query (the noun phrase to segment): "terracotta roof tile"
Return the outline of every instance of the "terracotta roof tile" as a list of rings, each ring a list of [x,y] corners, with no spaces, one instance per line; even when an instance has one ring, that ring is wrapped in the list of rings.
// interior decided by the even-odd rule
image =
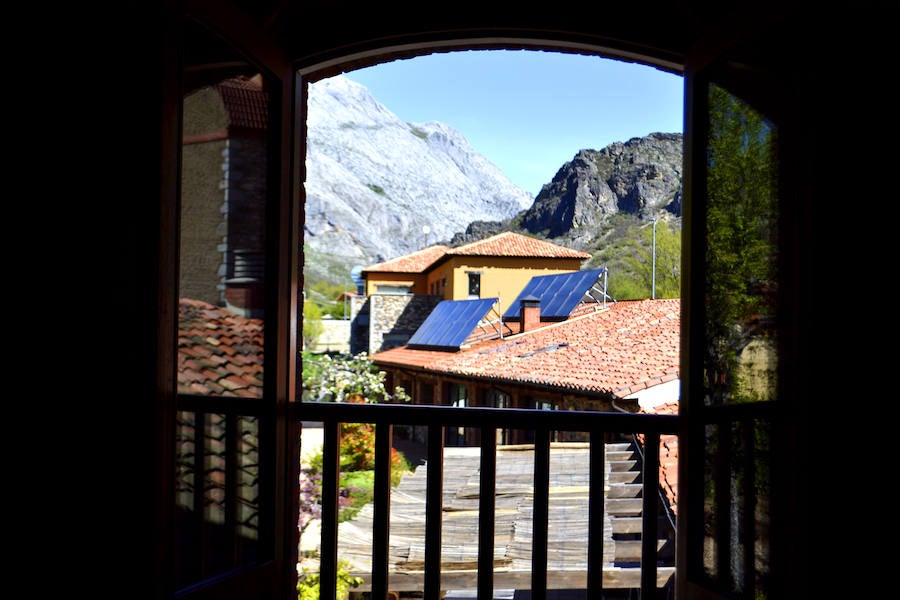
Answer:
[[[659,479],[661,488],[665,494],[673,514],[677,514],[678,470],[678,436],[665,434],[660,436],[659,461]],[[678,414],[679,407],[678,403],[667,403],[649,408],[641,408],[640,412],[651,414]],[[644,435],[637,435],[640,443],[644,444]]]
[[[263,320],[238,316],[225,309],[195,300],[181,299],[179,309],[178,392],[186,394],[239,396],[244,397],[262,397],[263,346]]]
[[[262,88],[259,78],[244,79],[240,77],[223,81],[217,86],[220,93],[228,115],[230,127],[257,129],[265,130],[268,126],[267,107],[268,103],[265,91]]]
[[[431,246],[416,252],[366,267],[362,272],[382,272],[423,273],[446,256],[483,256],[529,258],[572,258],[584,260],[590,258],[591,254],[512,232],[504,232],[489,238],[454,248],[442,245]]]
[[[679,378],[680,363],[680,299],[618,302],[603,310],[502,339],[477,344],[454,353],[410,349],[405,346],[374,354],[370,358],[378,364],[421,368],[430,372],[548,385],[590,392],[606,392],[621,398],[646,388]],[[673,514],[677,514],[678,468],[678,438],[674,435],[661,435],[660,440],[660,484]],[[678,414],[678,403],[669,403],[640,411],[649,413]],[[643,436],[638,436],[639,442],[643,444]]]
[[[575,250],[513,232],[503,232],[494,236],[449,250],[447,255],[464,256],[493,256],[516,257],[569,258],[587,259],[592,255],[588,253]]]
[[[420,273],[425,271],[439,259],[445,255],[450,248],[442,245],[434,245],[409,254],[364,268],[362,272],[387,272]]]
[[[607,393],[621,398],[659,382],[677,378],[679,373],[680,331],[680,299],[617,302],[604,310],[549,325],[521,334],[475,344],[456,352],[413,350],[404,346],[371,355],[371,360],[383,365],[418,367],[431,372],[562,387],[587,392]]]

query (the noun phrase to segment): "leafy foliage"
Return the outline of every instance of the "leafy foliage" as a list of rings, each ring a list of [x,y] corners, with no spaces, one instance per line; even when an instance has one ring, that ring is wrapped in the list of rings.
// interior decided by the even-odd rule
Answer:
[[[341,437],[340,441],[341,463],[342,470],[357,471],[374,469],[375,463],[375,431],[373,426],[369,424],[353,423],[343,423],[341,427]]]
[[[363,506],[374,501],[374,471],[370,470],[342,472],[340,478],[339,500],[341,507],[338,518],[339,522],[352,520],[356,516]]]
[[[344,281],[334,283],[321,279],[316,280],[309,278],[305,280],[304,293],[307,302],[312,302],[318,307],[321,316],[329,316],[335,319],[342,319],[349,318],[349,312],[345,302],[339,299],[342,293],[351,290],[355,290],[355,285],[350,282]]]
[[[318,338],[322,333],[324,329],[321,323],[321,312],[318,306],[314,302],[305,301],[303,307],[302,345],[304,349],[308,349],[312,348]]]
[[[298,528],[302,535],[312,522],[321,518],[322,489],[321,484],[322,479],[321,468],[321,453],[318,453],[318,466],[301,469],[300,478],[300,500],[299,505]],[[354,485],[349,479],[345,481],[342,477],[340,484],[338,500],[339,521],[352,518],[352,515],[344,515],[347,511],[358,504],[354,499],[361,494],[365,494],[367,488],[371,489],[371,484],[360,486]]]
[[[584,249],[593,255],[584,265],[585,269],[607,267],[609,271],[608,294],[617,300],[629,300],[650,298],[653,286],[653,234],[652,225],[633,215],[619,213],[609,218],[609,229],[599,233]],[[681,289],[681,230],[679,220],[674,218],[659,217],[656,235],[656,298],[679,298]]]
[[[623,259],[632,267],[628,270],[635,274],[634,283],[638,291],[638,298],[680,298],[681,242],[680,232],[670,227],[666,221],[660,219],[656,224],[655,237],[652,225],[640,229],[638,237],[626,243],[630,252]],[[656,254],[655,261],[653,257],[654,245]],[[655,297],[653,293],[655,286]]]
[[[355,286],[350,275],[350,267],[360,260],[354,255],[344,256],[320,251],[305,243],[303,249],[304,257],[303,280],[303,289],[309,299],[321,304],[326,301],[335,301],[337,294],[321,298],[317,295],[321,284],[334,286],[343,290],[356,290]]]
[[[386,192],[385,191],[381,186],[373,184],[366,184],[366,188],[367,187],[372,191],[382,196],[387,196]]]
[[[757,399],[761,390],[746,386],[740,365],[744,351],[754,341],[765,342],[773,333],[774,308],[772,304],[776,282],[775,264],[777,204],[775,179],[774,130],[758,113],[722,88],[712,86],[709,98],[710,119],[707,186],[706,311],[706,338],[705,359],[709,396],[712,404]]]
[[[426,140],[428,139],[428,133],[423,130],[411,125],[410,128],[412,133],[421,139]]]
[[[369,403],[394,401],[407,403],[411,399],[402,386],[396,386],[391,394],[385,387],[386,373],[378,369],[363,353],[353,356],[344,355],[333,358],[326,354],[318,356],[307,353],[303,353],[303,399],[307,401],[328,402],[340,402],[361,400]]]
[[[341,435],[340,448],[342,469],[346,471],[367,471],[375,468],[375,457],[374,453],[375,437],[375,429],[372,424],[346,423],[341,425]],[[391,462],[392,474],[396,477],[410,470],[410,466],[401,452],[391,447]]]
[[[300,473],[299,486],[299,509],[298,526],[301,536],[311,523],[321,517],[321,473],[302,469]]]
[[[319,600],[321,596],[320,593],[320,576],[318,570],[306,570],[302,568],[299,574],[297,586],[298,600]],[[337,580],[336,599],[341,600],[348,599],[350,590],[357,587],[363,582],[363,578],[352,576],[349,571],[349,562],[340,558],[337,567]]]
[[[402,387],[396,387],[393,394],[388,393],[384,384],[386,374],[378,369],[365,355],[332,357],[328,355],[316,355],[304,350],[302,357],[302,375],[304,400],[322,401],[371,402],[395,400],[407,403],[410,399]],[[358,508],[371,500],[374,467],[375,429],[372,424],[356,423],[343,423],[341,427],[341,436],[339,448],[341,468],[339,498],[339,519],[352,518]],[[311,521],[319,518],[321,505],[322,454],[320,450],[308,458],[308,468],[303,470],[301,478],[300,517],[299,525],[301,533]],[[391,448],[391,464],[392,484],[396,486],[403,474],[413,470],[404,455],[395,448]]]

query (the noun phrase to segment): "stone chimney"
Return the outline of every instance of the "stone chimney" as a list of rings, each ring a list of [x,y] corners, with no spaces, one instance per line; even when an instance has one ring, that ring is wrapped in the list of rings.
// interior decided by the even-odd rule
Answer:
[[[540,327],[541,312],[540,305],[540,299],[532,295],[528,295],[520,300],[520,333],[533,330]]]

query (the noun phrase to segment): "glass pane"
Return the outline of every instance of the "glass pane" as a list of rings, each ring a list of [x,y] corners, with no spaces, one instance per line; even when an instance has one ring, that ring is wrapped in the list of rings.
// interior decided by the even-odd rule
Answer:
[[[704,576],[718,589],[751,597],[766,598],[769,585],[769,556],[770,542],[769,521],[771,441],[769,424],[760,420],[748,419],[728,425],[707,426],[705,439],[707,460],[705,472],[703,563]]]
[[[176,463],[175,490],[176,494],[176,507],[175,512],[177,521],[175,550],[176,566],[176,583],[179,588],[199,579],[199,562],[196,558],[200,552],[200,523],[192,516],[198,514],[195,508],[202,503],[198,495],[200,488],[198,481],[201,476],[202,467],[198,465],[198,447],[203,444],[196,438],[200,429],[197,425],[197,415],[192,412],[182,411],[177,414],[175,459]]]
[[[773,125],[749,106],[720,87],[711,84],[709,91],[709,138],[708,143],[706,286],[705,403],[712,406],[774,399],[776,355],[775,314],[777,230],[776,131]]]
[[[259,426],[257,418],[180,411],[178,415],[176,435],[176,516],[178,520],[178,536],[176,551],[178,586],[182,587],[214,574],[254,561],[259,557],[259,505],[260,495]]]
[[[184,396],[263,398],[265,229],[269,165],[269,96],[262,75],[207,32],[193,24],[185,24],[186,49],[182,111],[182,173],[180,202],[179,309],[177,392]],[[261,423],[258,417],[240,415],[228,407],[208,412],[188,410],[192,399],[182,398],[177,423],[175,445],[176,585],[179,589],[271,557],[271,536],[262,536],[263,481],[271,481],[261,470],[266,461],[260,445]],[[232,56],[233,60],[207,65],[192,49],[218,47],[217,56]],[[248,413],[260,407],[250,400]]]
[[[265,244],[265,212],[267,192],[269,131],[268,126],[269,100],[264,79],[237,56],[227,72],[188,68],[184,76],[181,209],[179,289],[180,304],[179,359],[179,392],[196,395],[261,397],[262,393]],[[206,36],[195,28],[188,28],[189,35]]]
[[[236,465],[236,505],[237,536],[239,547],[239,553],[247,558],[255,558],[256,543],[259,539],[260,503],[260,451],[259,422],[258,418],[245,416],[236,418],[238,431]]]

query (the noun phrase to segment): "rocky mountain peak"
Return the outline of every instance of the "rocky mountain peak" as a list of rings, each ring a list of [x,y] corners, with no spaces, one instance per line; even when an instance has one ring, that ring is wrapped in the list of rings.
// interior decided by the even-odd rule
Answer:
[[[406,123],[375,99],[366,88],[341,75],[310,84],[309,97],[305,237],[308,274],[334,281],[346,280],[352,266],[373,264],[407,254],[431,244],[461,245],[504,231],[520,231],[577,249],[590,249],[615,215],[623,213],[644,221],[665,213],[678,219],[681,215],[682,133],[654,133],[611,144],[599,150],[581,148],[534,197],[514,183],[496,166],[472,148],[462,134],[447,124],[435,121]]]
[[[377,101],[366,88],[341,75],[310,84],[307,122],[308,130],[305,241],[312,253],[346,265],[370,264],[406,254],[434,242],[448,239],[475,219],[500,220],[514,216],[533,201],[530,194],[509,180],[501,170],[475,151],[458,131],[441,122],[406,123]]]
[[[682,173],[682,133],[653,133],[645,137],[632,138],[626,142],[615,142],[600,150],[582,149],[558,170],[552,181],[544,186],[531,207],[522,213],[520,224],[523,229],[534,234],[542,234],[552,238],[566,237],[575,242],[593,237],[598,229],[612,216],[620,212],[631,214],[643,219],[650,219],[664,210],[677,217],[681,217]]]

